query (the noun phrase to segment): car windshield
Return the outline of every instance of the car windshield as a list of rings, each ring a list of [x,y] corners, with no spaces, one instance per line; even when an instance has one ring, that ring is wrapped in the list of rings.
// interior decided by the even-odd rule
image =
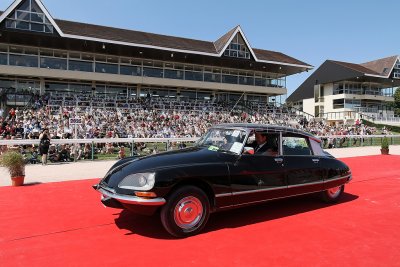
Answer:
[[[211,128],[197,143],[198,146],[204,146],[208,148],[208,150],[216,151],[229,152],[236,154],[240,154],[242,150],[246,136],[246,130],[235,129]]]

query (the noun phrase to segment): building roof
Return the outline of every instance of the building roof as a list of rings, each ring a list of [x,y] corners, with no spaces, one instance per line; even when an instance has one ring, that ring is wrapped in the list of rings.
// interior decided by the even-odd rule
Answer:
[[[381,74],[377,72],[364,66],[360,64],[351,63],[347,62],[338,61],[330,60],[332,62],[339,65],[343,66],[347,68],[358,72],[362,74],[379,75]]]
[[[125,42],[133,44],[138,44],[154,46],[162,48],[169,48],[197,52],[201,52],[219,55],[229,40],[238,28],[238,26],[229,31],[216,41],[212,42],[179,37],[129,30],[97,25],[61,20],[55,19],[55,21],[62,31],[63,33],[73,35],[97,38],[115,41]],[[279,52],[253,48],[253,50],[257,58],[264,61],[270,61],[278,63],[283,63],[307,66],[307,67],[311,67],[311,65]]]
[[[378,82],[384,84],[390,84],[393,86],[399,86],[400,82],[399,80],[393,81],[389,78],[392,72],[395,64],[399,57],[397,56],[394,56],[380,59],[365,63],[360,64],[331,60],[327,60],[304,81],[287,99],[288,102],[296,102],[305,99],[314,98],[314,85],[348,80],[371,81]]]
[[[236,27],[229,31],[218,39],[218,40],[214,42],[214,46],[217,53],[219,53],[223,50],[225,46],[228,42],[231,37],[237,29],[240,26],[236,26]]]
[[[388,57],[368,62],[360,64],[362,66],[372,70],[378,73],[383,76],[388,76],[396,63],[399,57],[395,55],[395,56]]]
[[[149,33],[140,31],[136,31],[96,25],[62,20],[55,19],[55,21],[62,31],[63,33],[73,35],[97,38],[107,40],[154,46],[200,52],[211,53],[216,53],[214,45],[212,42],[203,41],[185,38]]]
[[[57,32],[62,37],[110,43],[121,45],[133,46],[171,51],[197,54],[209,56],[214,56],[218,57],[222,55],[227,46],[229,41],[233,38],[235,34],[240,33],[247,43],[248,43],[239,25],[229,31],[217,40],[213,42],[158,34],[118,28],[70,21],[57,19],[53,19],[44,6],[42,2],[38,0],[34,0],[39,5],[46,16],[52,21]],[[254,49],[249,46],[251,52],[255,61],[276,64],[286,65],[311,69],[311,65],[279,52],[258,49]],[[22,0],[15,0],[6,11],[0,13],[0,23],[17,7]]]

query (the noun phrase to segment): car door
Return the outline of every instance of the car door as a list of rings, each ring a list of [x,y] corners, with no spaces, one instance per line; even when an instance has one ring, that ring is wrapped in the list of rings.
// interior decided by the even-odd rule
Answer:
[[[236,205],[249,203],[263,202],[261,201],[282,197],[286,195],[287,185],[285,179],[285,175],[283,167],[283,159],[279,154],[275,156],[253,154],[255,155],[243,155],[238,159],[236,163],[231,165],[230,168],[232,194]],[[276,134],[274,138],[280,138]]]
[[[309,137],[300,135],[290,134],[283,134],[282,139],[282,144],[283,158],[289,195],[296,195],[319,191],[323,191],[323,173],[320,167],[321,156],[314,154],[309,141]]]

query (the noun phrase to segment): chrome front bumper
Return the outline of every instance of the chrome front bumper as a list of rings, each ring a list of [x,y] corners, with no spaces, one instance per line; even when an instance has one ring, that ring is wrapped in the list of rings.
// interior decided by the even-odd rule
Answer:
[[[113,189],[101,187],[100,185],[96,185],[92,187],[99,192],[105,197],[114,199],[122,203],[127,204],[145,206],[161,206],[165,204],[166,200],[163,198],[154,198],[150,199],[127,195],[123,195],[115,193]]]

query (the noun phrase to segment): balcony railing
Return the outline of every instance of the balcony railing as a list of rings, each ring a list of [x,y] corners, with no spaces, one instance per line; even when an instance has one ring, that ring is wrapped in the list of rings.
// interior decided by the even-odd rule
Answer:
[[[333,92],[334,95],[343,94],[363,95],[378,96],[393,97],[393,93],[386,92],[379,90],[373,90],[367,89],[363,90],[359,89],[335,89]],[[400,78],[400,73],[399,76],[398,78]]]
[[[368,113],[378,113],[378,108],[361,107],[360,107],[355,107],[355,109],[354,107],[355,111],[359,112]]]

